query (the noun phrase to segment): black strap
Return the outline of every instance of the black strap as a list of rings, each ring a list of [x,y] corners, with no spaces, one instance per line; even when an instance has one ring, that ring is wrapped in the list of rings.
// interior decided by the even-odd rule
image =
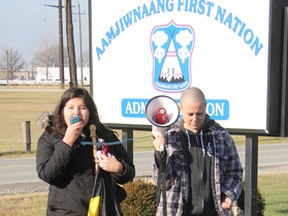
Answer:
[[[166,191],[165,173],[164,170],[165,172],[166,157],[166,153],[164,149],[164,152],[160,153],[160,156],[161,160],[159,166],[158,172],[157,187],[156,197],[156,201],[157,207],[160,201],[160,195],[162,191],[163,209],[163,216],[166,216],[167,214],[167,208]]]
[[[157,186],[156,197],[156,204],[158,207],[160,200],[160,193],[162,188],[159,187],[160,184],[161,186],[162,176],[161,169],[162,165],[161,165],[158,170]]]

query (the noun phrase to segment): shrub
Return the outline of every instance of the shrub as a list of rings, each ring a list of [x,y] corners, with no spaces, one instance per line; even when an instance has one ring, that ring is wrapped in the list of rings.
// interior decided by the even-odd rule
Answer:
[[[157,187],[153,184],[143,180],[135,180],[132,182],[127,183],[123,186],[127,193],[127,197],[121,204],[122,211],[125,216],[132,216],[136,215],[147,216],[156,215],[156,193]],[[264,216],[265,201],[261,194],[259,190],[257,190],[257,216]],[[245,187],[245,183],[243,182],[242,192],[237,202],[238,207],[243,211],[244,209]],[[232,211],[229,215],[235,215]]]
[[[126,216],[139,215],[144,216],[148,216],[155,215],[156,211],[156,187],[153,183],[146,182],[143,180],[135,180],[132,182],[127,183],[123,186],[127,192],[127,196],[125,200],[121,203],[121,207],[124,215]]]

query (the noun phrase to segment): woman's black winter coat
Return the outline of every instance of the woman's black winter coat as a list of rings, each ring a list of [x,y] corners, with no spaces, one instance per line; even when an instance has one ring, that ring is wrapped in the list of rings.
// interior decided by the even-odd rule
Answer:
[[[81,145],[79,141],[76,142],[72,148],[65,144],[62,140],[63,137],[59,136],[55,131],[50,131],[46,129],[41,136],[38,141],[36,157],[36,166],[38,177],[50,185],[49,190],[47,212],[47,216],[62,215],[81,215],[86,216],[93,189],[95,176],[95,165],[93,155],[93,145]],[[116,188],[116,183],[123,184],[134,179],[135,173],[135,168],[126,151],[122,144],[109,146],[109,152],[122,162],[126,170],[121,175],[111,174],[111,175],[115,180],[115,185],[112,186]],[[105,140],[105,136],[101,138]],[[107,140],[111,140],[110,136]]]

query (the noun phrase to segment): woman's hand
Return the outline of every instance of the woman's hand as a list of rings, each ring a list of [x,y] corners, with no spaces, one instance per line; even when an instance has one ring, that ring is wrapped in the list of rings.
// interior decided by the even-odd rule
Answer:
[[[67,127],[64,138],[63,137],[63,142],[70,146],[71,148],[75,142],[81,134],[83,129],[83,125],[84,126],[82,122],[81,121],[74,124],[71,124]]]
[[[104,170],[108,172],[112,172],[117,174],[121,174],[122,173],[124,168],[122,163],[114,156],[113,155],[109,157],[104,154],[100,154],[100,158],[95,159],[95,162],[99,164],[100,167]]]

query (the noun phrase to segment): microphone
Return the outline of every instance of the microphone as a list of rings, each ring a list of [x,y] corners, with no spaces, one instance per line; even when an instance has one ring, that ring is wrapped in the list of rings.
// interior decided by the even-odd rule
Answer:
[[[78,116],[72,116],[70,119],[70,123],[73,124],[74,124],[80,121],[80,117]]]
[[[70,123],[73,124],[74,124],[80,121],[80,117],[78,116],[72,116],[70,119]],[[87,137],[86,136],[83,132],[82,130],[80,137],[81,136],[83,140]]]

